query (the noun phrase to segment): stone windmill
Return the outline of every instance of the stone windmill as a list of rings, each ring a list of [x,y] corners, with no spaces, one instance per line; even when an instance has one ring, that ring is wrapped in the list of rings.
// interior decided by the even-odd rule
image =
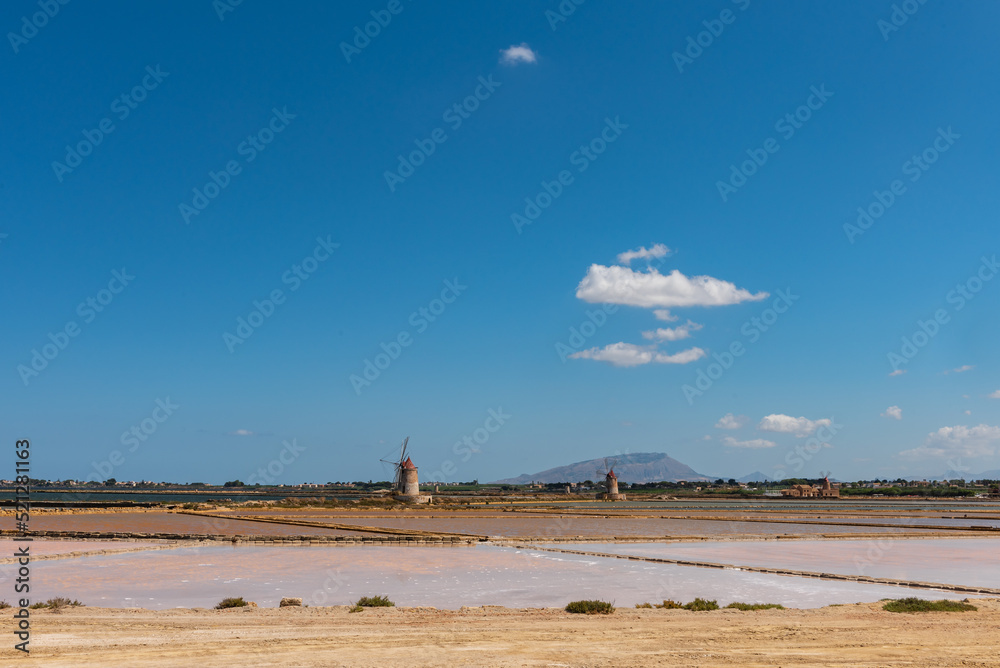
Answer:
[[[618,462],[615,459],[610,461],[605,457],[603,471],[599,468],[596,473],[604,478],[604,487],[605,491],[598,494],[596,498],[599,500],[618,501],[627,499],[624,494],[619,493],[618,486],[618,479],[612,467]]]

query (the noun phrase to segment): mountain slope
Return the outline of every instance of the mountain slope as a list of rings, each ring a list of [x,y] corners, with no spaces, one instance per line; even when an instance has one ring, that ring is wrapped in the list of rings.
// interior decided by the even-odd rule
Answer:
[[[710,479],[687,466],[663,453],[634,453],[607,458],[609,463],[615,459],[614,470],[621,482],[638,483],[685,480],[690,481],[705,481]],[[524,484],[534,482],[546,483],[596,481],[602,478],[605,464],[604,457],[553,468],[533,474],[523,474],[514,478],[496,481],[503,484]]]

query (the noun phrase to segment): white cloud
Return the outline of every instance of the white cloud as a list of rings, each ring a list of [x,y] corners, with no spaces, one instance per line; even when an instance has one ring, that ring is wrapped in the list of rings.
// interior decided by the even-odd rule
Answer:
[[[799,437],[805,437],[821,426],[828,426],[832,424],[831,419],[822,419],[814,421],[808,419],[804,417],[794,417],[782,414],[771,414],[763,418],[758,426],[758,430],[783,433],[792,433]]]
[[[976,367],[973,365],[965,365],[949,370],[944,371],[943,374],[946,375],[950,373],[962,373],[973,369]]]
[[[515,65],[522,62],[527,63],[535,63],[537,59],[536,53],[524,42],[519,45],[511,45],[509,48],[501,50],[500,64]]]
[[[628,267],[593,264],[579,284],[576,293],[578,298],[591,303],[610,303],[650,308],[657,307],[716,306],[736,304],[746,301],[759,301],[770,295],[766,292],[751,293],[729,282],[708,276],[687,277],[676,269],[663,276],[654,268],[636,272]]]
[[[657,351],[655,346],[640,346],[623,342],[619,342],[601,348],[597,347],[571,354],[569,357],[573,359],[589,359],[608,362],[615,366],[622,367],[631,367],[647,364],[652,362],[666,364],[687,364],[705,356],[705,351],[700,348],[692,348],[672,355],[668,355]]]
[[[728,413],[715,424],[715,428],[730,430],[738,429],[746,425],[749,419],[746,415],[735,416],[731,413]]]
[[[691,336],[691,332],[702,329],[702,325],[688,320],[686,324],[673,328],[659,328],[655,330],[642,332],[642,336],[648,340],[654,340],[658,342],[682,340]]]
[[[664,257],[671,251],[666,245],[658,243],[647,249],[644,247],[634,250],[624,252],[618,255],[617,259],[620,265],[628,265],[634,259],[643,259]]]
[[[898,369],[888,374],[891,377],[893,377],[905,374],[907,370]]]
[[[1000,389],[997,390],[988,395],[990,399],[991,398],[996,399],[1000,399]]]
[[[971,415],[971,410],[965,410],[964,413],[966,415]]]
[[[899,452],[900,456],[911,458],[944,457],[967,457],[974,458],[994,455],[1000,442],[1000,427],[982,424],[972,427],[961,425],[941,428],[935,432],[929,433],[923,446],[910,450]]]
[[[251,436],[255,433],[246,429],[239,429],[229,433],[230,435],[239,436]]]
[[[662,321],[672,322],[679,319],[679,317],[671,314],[669,310],[663,309],[657,309],[653,311],[655,318]]]
[[[902,409],[898,406],[894,405],[887,408],[881,415],[883,417],[898,420],[902,420]]]
[[[702,440],[707,441],[708,441],[712,440],[712,436],[710,435],[704,435]]]
[[[728,436],[723,439],[723,444],[728,447],[745,448],[750,448],[754,449],[761,448],[769,448],[774,447],[778,444],[772,441],[763,439],[755,439],[743,441],[740,441]]]

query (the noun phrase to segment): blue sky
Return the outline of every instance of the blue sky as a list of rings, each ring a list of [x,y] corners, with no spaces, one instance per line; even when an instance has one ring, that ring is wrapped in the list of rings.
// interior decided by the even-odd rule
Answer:
[[[5,439],[32,438],[36,477],[293,482],[385,478],[380,460],[407,434],[423,479],[492,480],[613,453],[663,451],[708,475],[830,475],[846,479],[1000,469],[1000,357],[993,343],[1000,319],[996,258],[998,60],[993,30],[1000,9],[984,3],[851,3],[731,2],[605,4],[560,2],[465,3],[160,3],[45,4],[5,3],[0,18],[5,34],[0,240],[3,312],[1,398]]]

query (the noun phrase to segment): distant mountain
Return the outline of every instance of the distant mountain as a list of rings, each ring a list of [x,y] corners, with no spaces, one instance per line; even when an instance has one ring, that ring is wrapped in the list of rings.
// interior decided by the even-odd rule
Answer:
[[[737,481],[743,483],[755,482],[774,481],[771,477],[758,471],[737,479]]]
[[[948,470],[941,476],[930,479],[938,480],[948,480],[963,479],[969,481],[973,480],[986,479],[993,480],[1000,479],[1000,469],[994,469],[977,473],[973,473],[969,471],[964,471]]]
[[[636,453],[623,455],[609,456],[608,461],[616,460],[614,470],[620,481],[630,483],[641,483],[665,481],[707,481],[715,479],[698,473],[686,465],[662,453]],[[602,478],[598,471],[603,471],[606,459],[600,458],[575,463],[550,469],[533,474],[523,474],[519,477],[496,481],[502,484],[523,484],[534,482],[546,483],[596,481]]]

